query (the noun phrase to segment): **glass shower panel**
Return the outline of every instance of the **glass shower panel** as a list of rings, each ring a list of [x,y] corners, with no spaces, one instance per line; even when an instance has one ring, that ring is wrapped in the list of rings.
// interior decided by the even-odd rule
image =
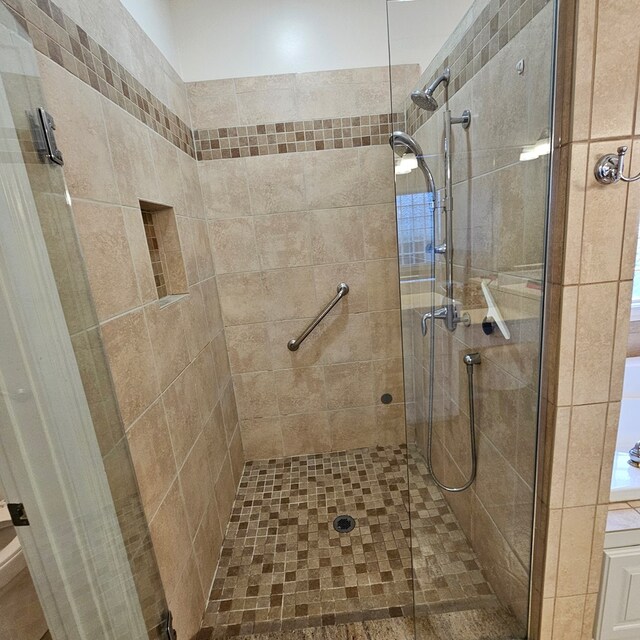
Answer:
[[[496,638],[525,638],[527,633],[531,566],[545,239],[550,149],[552,71],[555,3],[546,1],[500,2],[496,0],[457,1],[444,5],[433,0],[388,1],[393,111],[400,114],[403,130],[415,139],[435,181],[435,195],[431,195],[419,166],[409,172],[411,158],[396,159],[396,197],[409,457],[409,474],[417,638],[452,624],[475,629],[459,637],[472,640],[489,631]],[[411,62],[418,66],[413,86],[403,88],[393,77],[394,67]],[[411,91],[426,91],[434,100],[411,99]],[[470,127],[465,127],[465,110],[470,112]],[[472,429],[477,472],[474,476]]]
[[[33,125],[39,107],[45,107],[35,54],[28,36],[5,7],[0,7],[0,32],[3,53],[0,65],[0,106],[3,136],[2,181],[4,230],[1,245],[3,288],[3,358],[0,364],[4,400],[0,417],[0,474],[7,500],[27,504],[31,525],[18,533],[54,638],[91,637],[159,637],[166,604],[133,469],[104,354],[98,335],[98,324],[83,265],[62,167],[42,159],[36,148]],[[61,386],[46,402],[37,393],[50,394],[52,381]],[[11,390],[18,386],[33,390],[22,399]],[[28,308],[30,321],[19,321]],[[60,363],[52,370],[47,368],[52,359]]]

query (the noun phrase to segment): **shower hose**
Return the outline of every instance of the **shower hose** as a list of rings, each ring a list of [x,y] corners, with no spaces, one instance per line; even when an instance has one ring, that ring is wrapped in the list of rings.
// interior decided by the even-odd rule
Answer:
[[[481,364],[481,357],[479,353],[466,354],[462,359],[466,367],[468,383],[469,418],[469,431],[471,462],[471,472],[467,481],[462,485],[458,487],[447,486],[438,479],[432,464],[433,420],[433,412],[434,398],[433,394],[434,380],[434,371],[435,331],[431,330],[430,335],[431,341],[430,358],[429,405],[428,428],[427,459],[428,468],[436,485],[447,492],[457,493],[467,490],[475,481],[477,470],[477,450],[476,445],[473,371],[474,365]]]

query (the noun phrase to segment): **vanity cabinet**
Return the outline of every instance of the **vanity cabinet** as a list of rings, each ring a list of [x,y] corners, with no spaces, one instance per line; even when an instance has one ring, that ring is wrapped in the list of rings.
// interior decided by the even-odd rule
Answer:
[[[595,636],[596,640],[640,640],[640,539],[637,544],[621,546],[611,546],[621,543],[632,541],[628,535],[624,537],[614,536],[613,540],[607,534],[605,545],[602,578],[598,607],[598,617]],[[638,537],[640,537],[640,531],[636,531]]]

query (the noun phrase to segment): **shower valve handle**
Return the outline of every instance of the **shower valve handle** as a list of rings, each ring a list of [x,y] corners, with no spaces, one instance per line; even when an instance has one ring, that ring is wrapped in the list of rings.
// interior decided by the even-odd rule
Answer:
[[[422,335],[426,336],[428,328],[427,321],[432,319],[446,319],[448,315],[448,310],[446,306],[436,308],[432,308],[432,310],[423,314],[421,322],[422,330]]]

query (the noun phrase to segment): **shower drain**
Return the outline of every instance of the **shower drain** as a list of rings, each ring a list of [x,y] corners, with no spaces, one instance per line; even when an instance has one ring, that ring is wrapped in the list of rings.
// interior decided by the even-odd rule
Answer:
[[[352,531],[356,526],[356,522],[354,518],[348,515],[340,515],[335,518],[333,522],[333,526],[336,531],[340,533],[348,533]]]

